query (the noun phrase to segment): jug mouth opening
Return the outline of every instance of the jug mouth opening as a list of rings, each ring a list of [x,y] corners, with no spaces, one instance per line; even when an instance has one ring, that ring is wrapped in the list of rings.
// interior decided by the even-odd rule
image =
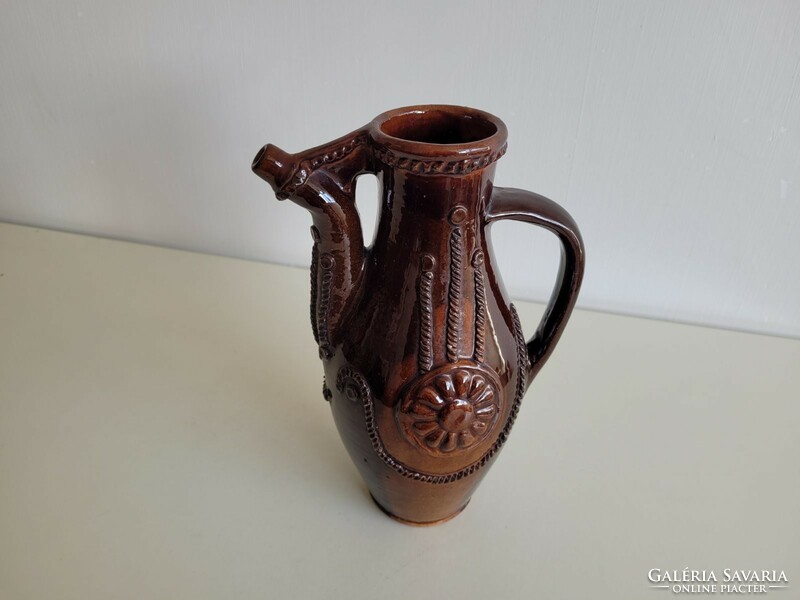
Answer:
[[[460,106],[442,105],[421,105],[397,109],[381,114],[371,123],[370,134],[376,146],[408,158],[471,159],[482,157],[491,157],[487,164],[499,157],[505,149],[507,134],[506,126],[499,118],[480,110]]]

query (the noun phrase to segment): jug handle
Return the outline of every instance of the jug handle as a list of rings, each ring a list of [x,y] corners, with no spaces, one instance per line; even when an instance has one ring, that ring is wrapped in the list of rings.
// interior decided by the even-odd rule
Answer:
[[[527,341],[528,365],[528,383],[549,358],[574,308],[583,277],[585,264],[585,249],[578,226],[566,210],[552,200],[538,194],[520,189],[494,187],[487,205],[485,220],[487,224],[500,220],[509,219],[543,227],[556,235],[561,243],[561,259],[555,287],[541,321],[533,337]]]

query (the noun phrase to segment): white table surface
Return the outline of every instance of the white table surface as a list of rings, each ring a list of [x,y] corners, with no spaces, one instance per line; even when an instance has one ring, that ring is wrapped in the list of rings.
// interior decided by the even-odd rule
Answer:
[[[656,599],[674,595],[670,590],[649,589],[649,569],[784,569],[791,587],[769,592],[774,598],[798,598],[800,577],[800,341],[576,310],[557,351],[529,390],[508,444],[461,517],[436,528],[412,528],[387,519],[371,502],[339,439],[321,392],[321,368],[307,319],[308,277],[304,270],[0,224],[0,596],[1,600],[54,599],[359,598]],[[541,306],[518,302],[525,330],[534,327]]]

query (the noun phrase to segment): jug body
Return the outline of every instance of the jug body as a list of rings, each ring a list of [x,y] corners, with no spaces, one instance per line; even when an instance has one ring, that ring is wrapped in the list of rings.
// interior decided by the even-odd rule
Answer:
[[[340,167],[313,180],[314,156],[306,156],[287,169],[291,155],[259,159],[280,164],[287,181],[302,181],[292,190],[268,173],[266,178],[279,191],[308,208],[322,197],[313,228],[311,321],[324,367],[324,397],[329,401],[339,434],[376,503],[388,514],[406,523],[429,524],[449,519],[464,508],[509,435],[529,384],[552,350],[574,305],[583,272],[583,246],[576,226],[564,210],[542,196],[493,186],[496,162],[506,150],[506,128],[500,120],[481,111],[451,106],[423,106],[391,111],[376,118],[369,126],[352,134],[352,149],[345,154],[346,141],[337,141],[341,157],[317,162]],[[490,223],[507,217],[546,227],[559,236],[563,249],[559,280],[539,331],[526,342],[516,310],[509,300],[495,265],[489,237]],[[375,244],[366,250],[357,223],[331,224],[330,204],[343,204],[342,214],[351,209],[354,178],[365,171],[378,175],[382,195]],[[297,190],[307,184],[304,198]]]

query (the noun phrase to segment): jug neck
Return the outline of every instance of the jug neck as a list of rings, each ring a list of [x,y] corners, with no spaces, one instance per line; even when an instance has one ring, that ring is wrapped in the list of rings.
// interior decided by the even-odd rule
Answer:
[[[381,190],[381,205],[379,217],[379,227],[388,226],[390,230],[397,233],[400,221],[411,225],[404,229],[405,235],[424,235],[426,230],[438,223],[448,222],[453,225],[468,226],[480,219],[484,211],[485,204],[491,194],[495,168],[493,164],[466,174],[454,175],[421,175],[405,169],[384,165],[378,173]],[[379,233],[378,240],[387,239]]]
[[[489,113],[465,107],[442,105],[426,105],[397,109],[383,113],[374,119],[367,127],[376,169],[404,172],[423,178],[429,176],[434,178],[445,177],[457,178],[482,171],[497,161],[506,152],[507,130],[503,122]]]
[[[379,115],[367,126],[375,170],[382,184],[381,221],[411,218],[419,223],[421,235],[428,221],[449,221],[453,224],[465,224],[478,219],[491,189],[496,162],[506,151],[507,129],[501,120],[483,111],[457,106],[429,105],[397,109]],[[379,224],[379,240],[384,239],[381,235]],[[389,229],[398,230],[396,224]]]

